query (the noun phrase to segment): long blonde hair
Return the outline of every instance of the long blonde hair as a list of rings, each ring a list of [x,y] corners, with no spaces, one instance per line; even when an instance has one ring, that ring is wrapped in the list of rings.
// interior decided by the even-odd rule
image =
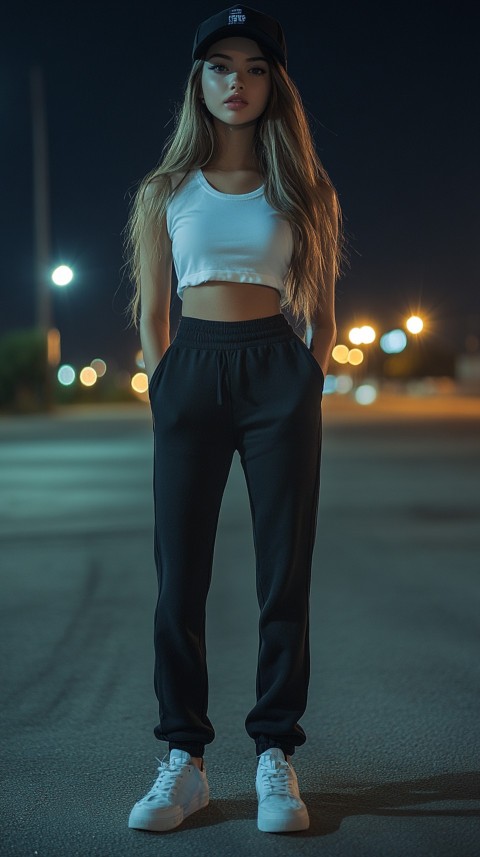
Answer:
[[[326,309],[327,278],[333,275],[335,283],[342,272],[344,238],[341,209],[335,189],[317,154],[299,91],[283,67],[270,52],[261,46],[271,69],[271,91],[267,107],[257,121],[254,138],[254,151],[265,186],[265,199],[290,222],[293,235],[293,253],[285,281],[285,295],[280,305],[308,325]],[[200,100],[203,59],[194,61],[186,82],[183,104],[175,117],[175,127],[163,146],[160,162],[142,179],[134,196],[125,230],[124,252],[135,290],[126,311],[132,324],[138,329],[141,299],[140,284],[140,246],[144,230],[153,228],[156,235],[155,253],[159,254],[160,227],[165,216],[170,195],[175,192],[170,183],[170,175],[203,167],[209,163],[215,150],[215,130],[211,114]]]

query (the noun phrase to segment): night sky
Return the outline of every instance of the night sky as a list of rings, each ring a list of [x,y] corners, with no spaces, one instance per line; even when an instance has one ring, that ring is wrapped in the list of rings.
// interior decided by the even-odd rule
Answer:
[[[474,28],[472,4],[340,2],[319,4],[251,1],[250,5],[280,19],[286,36],[289,72],[301,94],[320,157],[337,190],[342,206],[350,261],[336,287],[338,342],[353,322],[397,327],[411,309],[427,316],[431,337],[450,340],[460,347],[467,332],[480,334],[479,272],[480,268],[480,215],[478,35]],[[34,61],[42,65],[46,88],[49,147],[52,264],[69,263],[76,277],[69,288],[54,291],[53,318],[62,335],[62,360],[78,366],[100,356],[124,369],[132,369],[140,338],[127,324],[124,312],[131,288],[124,265],[123,236],[131,197],[139,180],[159,161],[163,143],[173,129],[174,105],[181,101],[197,25],[227,5],[221,2],[171,4],[138,2],[124,5],[72,4],[30,4],[4,16],[0,38],[1,168],[1,332],[35,323],[32,157],[29,68]],[[172,325],[182,310],[173,273]]]

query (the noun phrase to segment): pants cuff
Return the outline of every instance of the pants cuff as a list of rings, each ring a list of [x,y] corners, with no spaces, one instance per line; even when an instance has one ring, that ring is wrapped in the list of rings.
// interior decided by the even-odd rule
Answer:
[[[296,746],[287,742],[283,742],[279,739],[256,739],[256,752],[257,756],[261,755],[264,752],[273,747],[279,748],[287,755],[293,756]]]
[[[169,751],[173,749],[177,749],[185,751],[189,753],[193,757],[203,757],[205,748],[205,745],[201,744],[188,742],[184,743],[180,742],[169,742]]]

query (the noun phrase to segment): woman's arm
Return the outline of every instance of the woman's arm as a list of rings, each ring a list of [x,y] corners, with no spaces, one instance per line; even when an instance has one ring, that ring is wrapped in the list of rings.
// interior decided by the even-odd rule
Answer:
[[[315,329],[310,350],[314,355],[322,370],[325,378],[326,377],[332,351],[336,342],[337,334],[336,328],[330,327],[319,327]]]
[[[333,253],[332,252],[326,279],[326,298],[325,309],[320,316],[313,320],[313,335],[310,348],[321,368],[325,377],[327,373],[332,351],[336,342],[337,334],[335,312],[335,277]],[[338,213],[336,195],[332,188],[329,193],[329,200],[328,205],[332,226],[335,243],[338,239]]]
[[[140,336],[145,366],[149,382],[156,367],[170,344],[170,339],[169,324],[155,317],[145,317],[142,315],[140,319]]]
[[[165,216],[160,229],[160,252],[155,246],[155,225],[148,225],[145,229],[141,244],[140,255],[140,268],[141,304],[139,325],[141,342],[146,370],[149,380],[170,343],[170,312],[172,269],[172,248],[166,225]],[[147,187],[147,196],[152,191]]]

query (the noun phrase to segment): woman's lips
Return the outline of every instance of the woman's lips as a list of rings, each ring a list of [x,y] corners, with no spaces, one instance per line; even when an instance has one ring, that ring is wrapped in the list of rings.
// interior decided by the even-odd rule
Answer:
[[[233,101],[228,101],[224,103],[226,107],[234,110],[238,110],[242,108],[247,106],[247,103],[243,101],[235,100]]]

